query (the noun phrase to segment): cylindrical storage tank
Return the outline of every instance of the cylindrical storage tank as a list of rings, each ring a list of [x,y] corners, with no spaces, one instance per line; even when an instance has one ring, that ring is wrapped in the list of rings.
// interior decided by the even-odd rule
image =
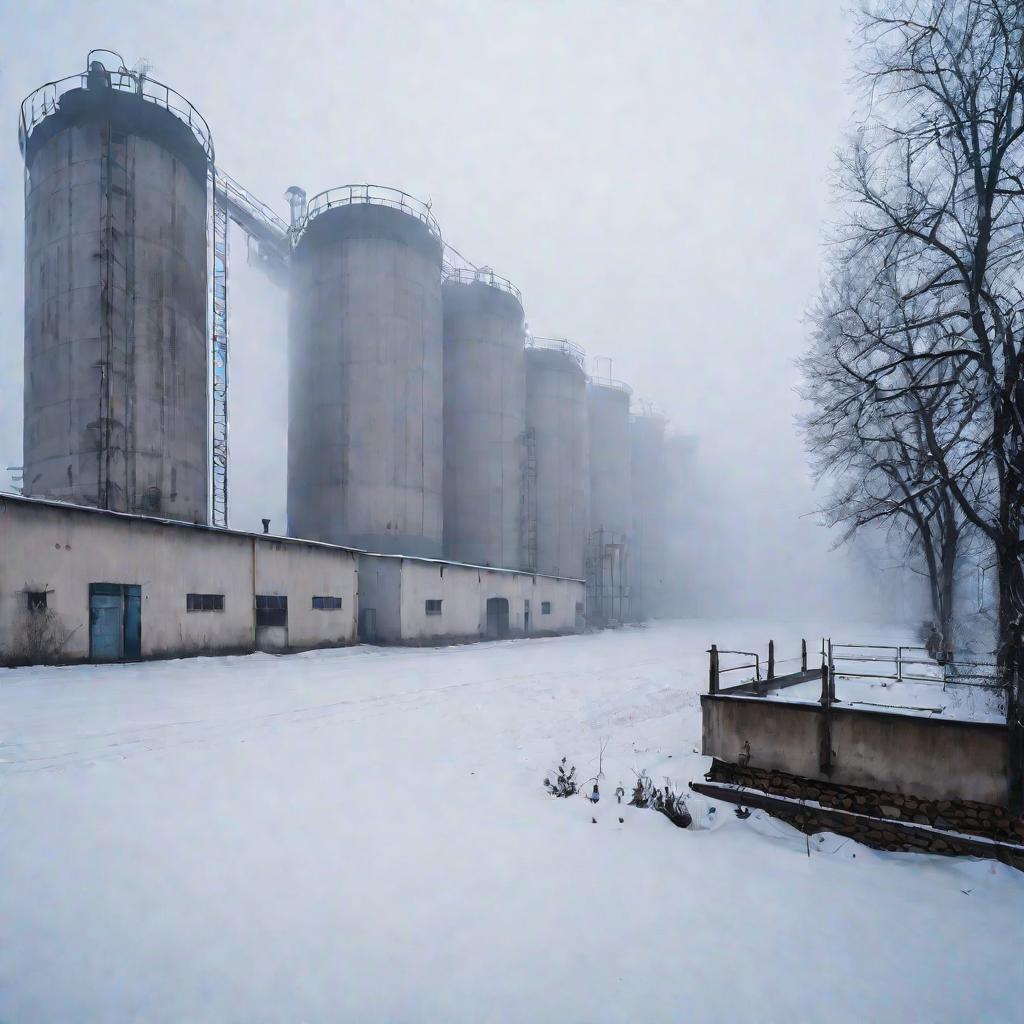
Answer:
[[[584,549],[588,524],[589,462],[586,378],[582,365],[582,351],[566,342],[534,342],[526,351],[527,408],[528,464],[534,467],[526,473],[527,502],[529,510],[529,539],[524,561],[538,572],[580,579],[584,579]]]
[[[635,620],[644,620],[664,612],[665,568],[667,556],[667,487],[665,457],[665,436],[666,420],[658,414],[652,412],[634,416],[631,423],[633,516],[631,613]]]
[[[375,186],[344,186],[312,198],[293,254],[290,302],[290,346],[288,476],[289,533],[298,536],[381,552],[440,557],[443,539],[443,371],[440,231],[428,208],[399,191]]]
[[[630,387],[618,381],[591,381],[587,387],[590,457],[590,515],[587,551],[588,616],[597,623],[619,623],[630,619],[632,503],[630,411]]]
[[[23,103],[20,137],[26,168],[24,462],[24,493],[120,511],[205,523],[208,517],[207,177],[213,156],[211,136],[202,118],[182,97],[154,81],[124,70],[109,72],[96,60],[87,72],[40,88]]]
[[[526,404],[524,314],[518,290],[493,274],[456,271],[448,276],[443,287],[444,345],[444,532],[446,557],[456,561],[509,568],[520,568],[527,524],[523,499],[526,447],[525,428]]]

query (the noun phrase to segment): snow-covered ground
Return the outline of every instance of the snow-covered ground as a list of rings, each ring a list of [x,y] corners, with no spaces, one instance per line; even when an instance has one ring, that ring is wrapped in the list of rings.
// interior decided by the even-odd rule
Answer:
[[[30,669],[0,673],[0,1021],[112,1021],[676,1022],[683,1021],[1021,1021],[1023,876],[993,862],[877,853],[832,835],[811,839],[757,812],[744,821],[696,796],[690,803],[702,829],[682,831],[654,812],[614,805],[615,785],[630,789],[635,768],[682,785],[701,775],[699,694],[706,684],[706,647],[798,644],[799,630],[775,624],[689,622],[586,636],[427,650],[361,648],[288,657],[253,656],[100,668]],[[585,778],[596,773],[600,744],[606,743],[601,804],[549,798],[541,781],[564,753]]]

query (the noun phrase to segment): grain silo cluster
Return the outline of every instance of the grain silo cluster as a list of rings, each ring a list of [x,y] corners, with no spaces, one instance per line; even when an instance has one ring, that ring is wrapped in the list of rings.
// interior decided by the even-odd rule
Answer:
[[[288,537],[371,555],[445,565],[577,582],[572,628],[621,623],[656,611],[658,551],[665,515],[648,504],[657,494],[662,430],[648,416],[631,416],[629,386],[588,376],[584,351],[567,340],[530,337],[520,290],[487,267],[473,265],[447,243],[431,207],[392,187],[346,184],[314,195],[293,186],[289,223],[218,168],[211,130],[191,102],[106,51],[92,51],[85,72],[41,87],[23,104],[19,135],[26,166],[26,243],[24,495],[228,531],[229,221],[242,227],[263,267],[287,286],[289,307]],[[479,628],[489,634],[541,631],[552,602],[482,595]],[[374,639],[393,600],[382,595],[392,563],[378,562],[360,587],[359,630]],[[424,599],[425,616],[444,615],[441,597]],[[433,623],[438,637],[459,632]]]

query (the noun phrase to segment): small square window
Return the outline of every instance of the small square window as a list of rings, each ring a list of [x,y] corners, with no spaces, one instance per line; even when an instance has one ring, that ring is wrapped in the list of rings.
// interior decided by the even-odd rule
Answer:
[[[425,613],[428,615],[442,615],[442,599],[427,599],[425,602]]]
[[[341,609],[342,605],[342,598],[337,596],[312,596],[312,608],[315,610],[324,610],[324,611]]]
[[[26,591],[27,607],[29,612],[44,612],[47,608],[47,591]]]
[[[541,611],[543,615],[549,615],[551,612],[551,601],[542,601],[541,606]]]

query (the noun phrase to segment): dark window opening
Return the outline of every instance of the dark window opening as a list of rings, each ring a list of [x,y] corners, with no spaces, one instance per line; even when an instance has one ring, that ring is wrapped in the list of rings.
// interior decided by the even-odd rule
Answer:
[[[551,601],[542,601],[541,606],[541,611],[543,615],[547,615],[551,614]]]
[[[256,626],[287,626],[287,597],[275,595],[257,595],[255,600],[256,616]]]
[[[342,598],[337,596],[312,596],[312,608],[315,610],[337,610],[342,608]]]
[[[47,608],[47,591],[28,591],[26,594],[28,611],[32,613],[39,612],[44,612]]]
[[[427,615],[440,615],[442,612],[442,600],[438,599],[427,599],[425,602],[425,611]]]
[[[188,612],[224,611],[224,595],[220,594],[211,594],[189,593],[187,595],[186,607]]]

